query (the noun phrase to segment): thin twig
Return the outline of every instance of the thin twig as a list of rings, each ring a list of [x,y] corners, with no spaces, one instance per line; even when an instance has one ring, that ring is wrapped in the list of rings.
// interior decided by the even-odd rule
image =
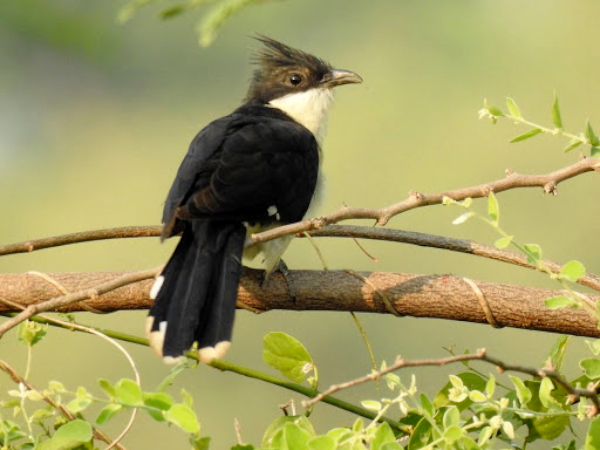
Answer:
[[[578,162],[547,174],[537,175],[523,175],[507,169],[505,178],[470,187],[430,194],[411,191],[405,200],[381,209],[367,208],[343,208],[336,212],[320,218],[309,219],[252,235],[252,242],[257,243],[262,242],[286,235],[321,229],[326,225],[349,219],[375,219],[378,225],[384,226],[393,217],[406,211],[420,207],[441,204],[445,196],[457,201],[469,198],[478,198],[485,197],[491,192],[498,193],[512,189],[526,187],[542,187],[546,193],[557,194],[557,185],[561,182],[587,172],[597,170],[600,159],[596,158],[583,158]]]
[[[76,330],[92,334],[104,340],[118,349],[125,357],[133,370],[136,382],[141,389],[141,380],[139,372],[133,359],[123,346],[114,339],[99,331],[93,328],[52,318],[46,315],[40,314],[39,317],[53,324],[72,330]],[[112,442],[105,450],[109,450],[117,446],[118,444],[130,430],[136,418],[138,410],[137,408],[133,408],[129,421],[124,429]],[[0,298],[0,302],[7,304],[17,309],[26,309],[17,303],[16,303]]]
[[[47,248],[62,246],[76,243],[110,239],[129,238],[160,236],[162,230],[162,226],[128,226],[79,232],[44,238],[0,246],[0,256],[4,255],[20,253],[26,253]]]
[[[316,403],[321,401],[326,397],[335,393],[341,390],[347,389],[366,382],[380,379],[382,376],[405,367],[430,366],[441,366],[456,362],[471,360],[480,360],[485,354],[485,350],[480,348],[476,353],[470,354],[453,356],[439,359],[432,359],[416,360],[412,361],[403,359],[398,357],[394,364],[380,371],[373,371],[369,374],[364,376],[344,383],[333,385],[310,400],[301,402],[304,408],[309,408]]]
[[[37,304],[30,305],[19,314],[0,325],[0,337],[6,332],[20,323],[38,313],[51,310],[84,300],[95,298],[105,293],[130,284],[143,280],[156,277],[162,268],[162,266],[157,268],[125,274],[117,278],[100,284],[95,287],[59,296]]]
[[[600,401],[598,397],[598,387],[594,385],[588,389],[580,388],[576,388],[570,385],[566,379],[555,370],[551,368],[543,368],[539,369],[505,363],[499,359],[487,355],[485,349],[479,349],[475,353],[460,355],[437,359],[408,360],[398,357],[394,364],[381,371],[374,371],[367,375],[344,383],[333,385],[329,388],[310,400],[301,402],[304,408],[309,408],[333,393],[356,386],[363,383],[376,380],[389,373],[408,367],[435,366],[441,366],[452,363],[475,360],[486,362],[495,365],[500,372],[509,371],[514,371],[530,375],[535,378],[549,378],[561,386],[571,396],[573,401],[577,400],[581,397],[589,398],[593,405],[589,412],[589,416],[593,417],[600,413]]]
[[[29,391],[33,391],[39,394],[44,401],[57,410],[64,416],[71,421],[75,420],[78,418],[73,414],[64,406],[55,402],[52,398],[45,395],[39,390],[18,374],[9,364],[2,360],[0,360],[0,369],[9,375],[16,384],[21,384],[26,387]],[[102,431],[96,428],[92,427],[92,431],[95,438],[109,444],[113,443]],[[117,443],[116,448],[123,450],[126,448]]]
[[[450,238],[436,235],[386,228],[381,228],[362,226],[338,225],[328,225],[322,229],[309,232],[314,237],[344,237],[379,240],[403,243],[414,245],[436,248],[474,255],[535,270],[540,270],[537,266],[528,263],[527,257],[523,254],[500,249],[470,240]],[[577,283],[600,292],[600,276],[587,272],[584,277],[580,278]],[[556,262],[544,259],[540,262],[554,273],[560,273],[562,265]]]

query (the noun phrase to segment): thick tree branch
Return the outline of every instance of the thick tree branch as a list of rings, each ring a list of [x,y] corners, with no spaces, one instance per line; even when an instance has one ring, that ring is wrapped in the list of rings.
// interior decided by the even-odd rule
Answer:
[[[320,310],[389,313],[379,293],[383,293],[395,310],[401,315],[487,323],[485,308],[489,310],[497,325],[594,337],[600,337],[597,321],[582,308],[551,310],[544,305],[544,300],[562,292],[545,289],[475,281],[481,295],[463,278],[447,275],[427,275],[380,273],[360,273],[369,283],[342,271],[292,271],[297,294],[295,301],[290,296],[284,278],[278,274],[273,275],[264,290],[260,287],[262,271],[248,269],[244,272],[238,296],[239,301],[259,311],[278,309],[295,310]],[[1,304],[2,298],[28,307],[55,297],[57,288],[38,276],[27,274],[0,274],[0,311],[11,311],[12,307]],[[153,280],[145,280],[110,291],[91,299],[87,303],[98,310],[107,311],[148,308],[151,304],[148,294]],[[78,292],[89,292],[92,287],[105,284],[116,278],[123,277],[123,273],[63,273],[48,275],[74,294]],[[75,303],[60,309],[71,311],[83,310]],[[589,301],[598,302],[600,296],[590,294]],[[487,308],[482,307],[482,300]]]
[[[147,279],[153,279],[162,271],[162,266],[160,267],[138,272],[126,273],[103,282],[74,292],[67,286],[62,283],[55,277],[50,275],[35,273],[27,274],[36,277],[51,286],[55,295],[41,302],[29,303],[19,314],[0,325],[0,337],[7,331],[30,317],[41,312],[60,309],[69,305],[89,299],[93,300],[103,294],[114,291],[119,288]],[[10,305],[10,303],[17,303],[25,306],[24,302],[13,300],[7,296],[0,295],[0,304],[4,298],[7,300],[6,305]],[[100,309],[86,303],[86,306],[91,307],[99,311]],[[56,296],[57,289],[62,295]],[[89,308],[81,306],[85,311]]]
[[[394,229],[362,226],[340,225],[326,225],[321,229],[308,232],[313,237],[338,237],[380,240],[442,249],[474,255],[531,269],[538,270],[536,266],[529,264],[526,257],[522,254],[499,249],[470,240],[450,238],[442,236]],[[97,240],[161,236],[162,226],[129,226],[74,233],[0,246],[0,256],[12,254],[29,252],[54,247]],[[600,277],[589,273],[577,281],[581,285],[589,287],[600,292]],[[549,260],[542,260],[543,264],[555,273],[559,273],[563,265]]]
[[[311,231],[310,234],[315,237],[341,237],[380,240],[436,248],[474,255],[527,268],[535,270],[539,270],[535,265],[529,264],[525,255],[518,253],[499,249],[470,240],[450,238],[436,235],[387,228],[341,225],[327,225],[323,229]],[[600,292],[600,277],[594,274],[588,273],[576,282]],[[551,260],[542,260],[542,263],[554,273],[560,273],[562,265]]]

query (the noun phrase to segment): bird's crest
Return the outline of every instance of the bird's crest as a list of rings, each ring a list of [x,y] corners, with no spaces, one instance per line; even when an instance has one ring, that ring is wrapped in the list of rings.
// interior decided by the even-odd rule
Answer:
[[[326,71],[331,67],[328,63],[321,59],[301,50],[295,49],[271,38],[261,35],[256,35],[255,39],[265,45],[253,55],[252,62],[263,68],[274,67],[297,66],[306,66],[316,71]]]

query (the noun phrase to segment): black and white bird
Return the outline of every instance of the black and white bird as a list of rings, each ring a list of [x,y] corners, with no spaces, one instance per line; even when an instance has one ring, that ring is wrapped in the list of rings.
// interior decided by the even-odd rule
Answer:
[[[236,301],[243,259],[260,257],[267,275],[277,268],[291,237],[281,238],[250,247],[244,252],[246,237],[251,233],[302,220],[311,206],[318,202],[323,183],[321,145],[325,134],[328,112],[333,102],[333,87],[363,81],[355,72],[334,68],[319,58],[266,37],[258,36],[263,46],[253,59],[257,65],[244,104],[232,113],[209,124],[193,140],[170,189],[164,209],[162,240],[181,233],[181,238],[171,258],[151,289],[150,296],[155,300],[148,317],[147,330],[152,348],[168,362],[174,362],[196,343],[200,360],[207,363],[223,357],[230,345]]]

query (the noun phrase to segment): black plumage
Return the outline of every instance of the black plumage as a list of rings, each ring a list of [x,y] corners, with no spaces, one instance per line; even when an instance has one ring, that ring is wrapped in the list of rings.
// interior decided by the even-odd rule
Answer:
[[[223,355],[231,339],[237,291],[242,269],[241,263],[248,225],[266,227],[298,221],[304,217],[313,199],[318,182],[320,149],[313,125],[320,126],[333,98],[328,92],[333,86],[362,81],[352,72],[334,69],[320,59],[267,38],[259,37],[266,47],[257,57],[258,67],[250,87],[246,103],[229,115],[210,123],[195,137],[178,171],[166,201],[163,214],[163,240],[180,233],[181,240],[151,292],[155,302],[149,313],[148,330],[152,347],[165,358],[176,358],[183,355],[196,341],[202,361],[208,362]],[[271,270],[286,246],[270,246],[275,253],[267,270]],[[298,95],[313,92],[314,96]]]

